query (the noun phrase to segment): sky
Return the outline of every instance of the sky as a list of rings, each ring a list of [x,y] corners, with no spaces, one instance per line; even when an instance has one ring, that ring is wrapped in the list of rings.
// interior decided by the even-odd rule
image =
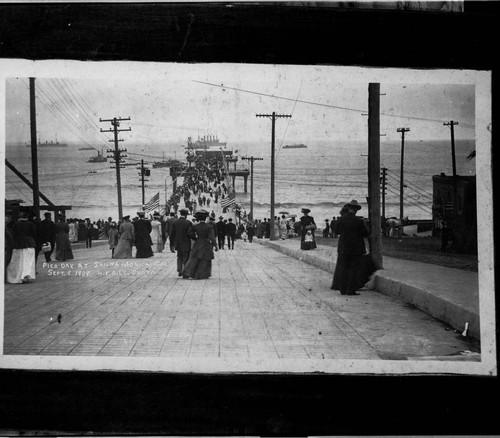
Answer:
[[[112,135],[99,132],[111,128],[110,122],[100,123],[99,118],[130,117],[130,121],[122,122],[121,127],[132,131],[120,133],[127,142],[142,144],[185,144],[188,136],[217,135],[220,140],[233,144],[240,142],[268,142],[271,134],[271,121],[265,118],[258,118],[255,114],[290,114],[291,119],[277,119],[275,136],[286,143],[326,142],[333,140],[367,140],[368,82],[373,80],[368,69],[347,70],[330,66],[306,66],[223,64],[159,64],[121,63],[113,64],[77,63],[75,67],[47,67],[35,72],[37,121],[38,136],[41,141],[57,141],[107,147]],[[408,140],[450,139],[450,131],[443,123],[451,120],[458,121],[455,131],[455,139],[473,139],[475,135],[475,85],[459,72],[438,75],[407,71],[392,74],[387,73],[375,77],[380,83],[381,134],[385,134],[382,141],[399,141],[398,127],[409,127]],[[5,79],[6,108],[5,129],[7,143],[30,142],[29,101],[29,78],[34,69],[20,70]]]

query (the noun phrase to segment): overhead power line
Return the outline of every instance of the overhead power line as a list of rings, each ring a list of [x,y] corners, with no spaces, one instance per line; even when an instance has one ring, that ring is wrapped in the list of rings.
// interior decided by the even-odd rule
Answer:
[[[195,80],[191,80],[194,82],[219,88],[223,90],[229,90],[261,96],[290,101],[330,108],[367,114],[367,109],[361,109],[329,104],[307,100],[300,99],[296,99],[284,96],[266,93],[229,86],[223,84],[219,84]],[[399,118],[402,118],[412,120],[426,121],[438,123],[443,123],[446,119],[441,119],[403,115],[380,112],[380,116]],[[463,126],[469,127],[473,127],[475,125],[463,124]]]

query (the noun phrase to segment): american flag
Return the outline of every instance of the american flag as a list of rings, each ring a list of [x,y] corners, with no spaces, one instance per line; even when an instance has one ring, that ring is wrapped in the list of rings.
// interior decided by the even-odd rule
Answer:
[[[227,197],[221,200],[220,205],[223,209],[235,204],[235,195],[234,193],[230,193]]]
[[[154,211],[155,209],[159,209],[159,192],[156,192],[158,193],[154,195],[148,203],[144,205],[144,211],[147,212]]]

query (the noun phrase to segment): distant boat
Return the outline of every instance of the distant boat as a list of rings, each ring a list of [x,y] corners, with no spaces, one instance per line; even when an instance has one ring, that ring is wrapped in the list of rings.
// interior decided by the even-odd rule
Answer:
[[[91,146],[88,146],[84,147],[78,148],[78,150],[95,150],[95,148]]]
[[[97,171],[95,170],[89,170],[88,173],[93,174],[97,173]]]
[[[284,145],[283,148],[286,149],[291,148],[289,149],[302,148],[307,148],[307,145],[301,144],[294,144],[290,145]]]
[[[100,162],[107,162],[107,157],[105,157],[102,153],[102,152],[97,151],[97,156],[91,157],[87,162],[93,163]]]
[[[220,142],[217,136],[207,135],[202,137],[198,137],[198,140],[194,141],[193,142],[192,137],[188,137],[187,149],[204,150],[219,150],[219,148],[226,146],[227,142]]]
[[[175,159],[165,159],[161,161],[155,161],[152,165],[153,168],[159,168],[176,166],[181,164],[183,163],[179,160]]]
[[[39,139],[37,146],[38,147],[65,147],[69,146],[65,143],[59,143],[57,140],[57,135],[55,141],[45,141],[45,143],[42,143]],[[26,147],[31,147],[31,144],[26,144]]]

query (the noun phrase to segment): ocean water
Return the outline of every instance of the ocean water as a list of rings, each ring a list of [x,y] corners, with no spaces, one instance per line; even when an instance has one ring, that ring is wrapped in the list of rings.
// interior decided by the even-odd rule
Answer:
[[[343,204],[355,198],[362,206],[360,215],[367,216],[367,142],[333,142],[309,143],[305,149],[284,149],[276,143],[275,212],[285,211],[300,216],[301,207],[309,208],[317,223],[338,215]],[[111,217],[118,218],[116,172],[110,161],[103,163],[86,162],[96,152],[77,150],[84,145],[69,144],[67,148],[38,148],[40,191],[57,205],[72,205],[72,210],[67,213],[68,217],[97,219]],[[432,219],[432,176],[444,172],[450,176],[452,169],[450,141],[405,141],[404,180],[405,184],[404,215],[412,219]],[[151,176],[148,178],[145,197],[146,202],[159,191],[161,207],[172,192],[172,183],[168,168],[152,169],[152,163],[165,157],[184,159],[184,151],[180,144],[154,145],[135,145],[122,142],[119,147],[128,149],[126,161],[139,164],[142,158],[151,169]],[[254,214],[256,218],[268,217],[270,209],[270,144],[233,144],[226,147],[238,152],[238,156],[252,156],[264,159],[254,162]],[[386,216],[399,216],[400,142],[381,142],[381,166],[387,168]],[[142,194],[137,166],[128,166],[121,169],[123,214],[134,214],[142,205]],[[31,181],[31,149],[23,145],[6,144],[6,158]],[[32,203],[32,192],[10,169],[6,168],[5,199],[22,199],[28,204]],[[458,175],[475,175],[475,161],[465,158],[475,146],[473,141],[457,140],[456,145],[456,162]],[[238,200],[246,210],[250,211],[250,177],[248,181],[248,193],[244,193],[243,178],[237,176],[235,186]],[[248,161],[238,160],[237,168],[251,165]]]

